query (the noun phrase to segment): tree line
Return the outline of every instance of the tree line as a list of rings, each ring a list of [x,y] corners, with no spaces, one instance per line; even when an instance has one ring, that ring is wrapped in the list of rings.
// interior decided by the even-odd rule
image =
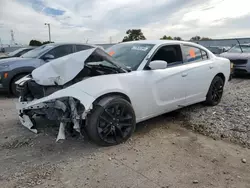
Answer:
[[[54,43],[55,42],[46,41],[42,42],[38,40],[32,40],[29,42],[29,46],[39,46],[50,43]]]
[[[143,33],[141,29],[130,29],[126,31],[126,36],[123,38],[122,42],[132,41],[141,40],[146,40],[146,38]],[[46,41],[42,42],[38,40],[31,40],[29,44],[31,46],[39,46],[50,43],[55,43],[53,42]],[[159,39],[162,40],[179,40],[179,41],[183,40],[182,38],[178,36],[173,36],[175,37],[165,35]],[[190,38],[190,41],[197,41],[208,40],[212,40],[211,38],[205,37],[195,36]]]
[[[122,42],[130,41],[141,40],[146,40],[146,38],[141,30],[142,29],[129,29],[128,31],[127,29],[126,35],[123,39]],[[165,35],[159,39],[162,40],[180,40],[178,41],[184,40],[181,37],[177,36],[174,37]],[[191,37],[190,40],[191,41],[208,40],[212,40],[212,39],[207,37],[193,36],[195,37]]]

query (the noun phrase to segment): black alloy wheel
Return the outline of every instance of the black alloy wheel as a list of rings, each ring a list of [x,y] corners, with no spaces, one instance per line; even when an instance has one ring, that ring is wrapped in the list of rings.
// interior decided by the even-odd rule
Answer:
[[[221,100],[223,94],[224,82],[221,77],[217,76],[213,79],[213,80],[210,86],[206,99],[206,104],[211,105],[213,106],[218,104]]]
[[[104,106],[96,106],[93,112],[88,119],[86,127],[89,137],[95,142],[100,145],[108,146],[112,145],[116,145],[125,141],[131,136],[135,129],[135,115],[132,107],[130,103],[123,98],[117,97],[109,102]]]

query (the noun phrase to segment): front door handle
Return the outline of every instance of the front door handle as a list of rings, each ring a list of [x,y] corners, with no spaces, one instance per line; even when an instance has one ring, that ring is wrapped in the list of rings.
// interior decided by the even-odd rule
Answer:
[[[182,73],[182,77],[186,77],[188,74],[189,73]]]

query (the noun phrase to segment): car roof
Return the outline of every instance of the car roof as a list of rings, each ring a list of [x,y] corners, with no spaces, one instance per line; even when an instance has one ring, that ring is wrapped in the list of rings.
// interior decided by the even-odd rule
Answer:
[[[95,46],[95,45],[84,43],[49,43],[44,45],[48,45],[55,46],[68,45],[82,45],[91,46]]]
[[[166,44],[174,44],[172,45],[176,44],[174,45],[178,44],[182,44],[196,46],[196,47],[207,51],[207,49],[203,46],[199,44],[192,42],[183,41],[173,40],[138,40],[140,41],[135,41],[123,42],[119,44],[125,43],[138,44],[153,44],[157,46],[160,46]]]
[[[123,42],[126,43],[133,43],[148,44],[153,44],[157,45],[168,44],[183,44],[198,45],[197,43],[184,41],[174,40],[138,40],[140,41],[135,41]]]

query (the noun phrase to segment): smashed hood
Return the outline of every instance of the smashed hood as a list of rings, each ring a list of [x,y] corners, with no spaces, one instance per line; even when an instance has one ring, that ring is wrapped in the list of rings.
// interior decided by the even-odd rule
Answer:
[[[85,60],[96,50],[96,48],[92,48],[90,49],[74,53],[57,59],[51,61],[36,69],[32,72],[32,77],[34,81],[40,85],[48,86],[55,85],[63,85],[73,79],[84,67]]]

